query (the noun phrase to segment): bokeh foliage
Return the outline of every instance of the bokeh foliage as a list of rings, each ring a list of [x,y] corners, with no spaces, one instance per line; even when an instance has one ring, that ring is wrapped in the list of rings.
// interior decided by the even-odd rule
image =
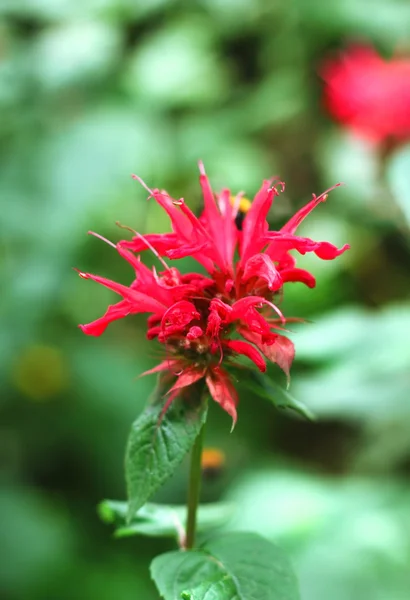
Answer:
[[[294,329],[297,354],[290,391],[318,415],[313,424],[276,412],[273,406],[243,391],[237,430],[229,436],[229,418],[213,406],[206,441],[225,450],[228,466],[219,480],[204,483],[204,500],[232,500],[238,506],[231,527],[263,533],[287,549],[300,577],[304,600],[405,600],[410,588],[409,474],[410,470],[410,315],[409,281],[410,149],[405,147],[381,165],[375,149],[343,132],[328,119],[321,106],[320,61],[352,39],[368,39],[386,54],[409,46],[410,5],[403,0],[268,1],[262,0],[149,0],[2,0],[0,7],[0,117],[2,324],[0,334],[2,491],[0,497],[5,561],[0,562],[0,584],[9,599],[157,599],[147,568],[153,556],[174,548],[160,539],[128,538],[114,541],[94,510],[101,498],[125,498],[123,456],[128,429],[150,393],[155,381],[134,378],[156,362],[155,349],[144,340],[144,319],[132,318],[112,326],[101,339],[85,338],[75,326],[101,315],[111,298],[109,292],[76,276],[73,266],[129,283],[132,273],[110,247],[85,235],[89,228],[115,241],[125,234],[114,225],[117,220],[143,232],[167,230],[167,219],[129,176],[131,172],[200,208],[196,161],[201,157],[215,186],[255,193],[262,178],[277,174],[288,183],[270,218],[279,225],[312,194],[342,179],[347,185],[335,191],[302,228],[309,237],[351,244],[351,252],[329,264],[306,255],[300,262],[318,276],[316,291],[288,285],[284,311],[313,321]],[[187,466],[158,494],[157,501],[184,502]]]

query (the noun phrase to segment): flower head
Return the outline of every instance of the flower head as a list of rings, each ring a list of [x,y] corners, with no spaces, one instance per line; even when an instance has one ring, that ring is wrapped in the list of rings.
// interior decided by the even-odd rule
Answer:
[[[410,58],[394,58],[386,61],[371,46],[351,46],[341,57],[329,60],[323,65],[322,74],[326,84],[324,91],[325,103],[329,111],[334,118],[353,131],[375,142],[393,140],[397,141],[410,139]]]
[[[111,306],[103,316],[89,324],[80,326],[84,334],[100,336],[110,323],[131,314],[148,313],[147,336],[150,340],[156,339],[166,349],[164,361],[146,373],[160,372],[171,379],[164,410],[181,391],[201,380],[205,381],[212,398],[236,421],[238,395],[225,365],[240,355],[247,357],[263,373],[266,369],[266,360],[277,363],[288,376],[294,356],[294,344],[282,334],[287,320],[277,306],[277,300],[286,282],[301,282],[311,288],[315,286],[313,274],[296,267],[296,258],[289,253],[294,250],[301,254],[313,251],[320,259],[334,259],[347,249],[347,245],[339,249],[327,241],[319,242],[295,235],[297,227],[318,204],[326,200],[329,191],[313,199],[293,216],[278,232],[270,230],[266,219],[273,200],[285,188],[281,182],[264,181],[239,227],[237,223],[238,212],[243,203],[240,196],[233,198],[227,188],[214,195],[202,164],[200,164],[200,179],[204,200],[204,209],[200,217],[196,216],[182,199],[174,200],[166,192],[147,188],[149,195],[161,205],[170,217],[172,233],[136,235],[130,240],[122,240],[114,246],[134,270],[135,278],[129,287],[96,275],[79,272],[81,278],[94,280],[117,293],[123,299]],[[205,273],[182,273],[167,264],[163,257],[174,259],[191,256],[204,268]],[[140,253],[148,249],[154,252],[165,268],[160,272],[148,268],[141,262]]]

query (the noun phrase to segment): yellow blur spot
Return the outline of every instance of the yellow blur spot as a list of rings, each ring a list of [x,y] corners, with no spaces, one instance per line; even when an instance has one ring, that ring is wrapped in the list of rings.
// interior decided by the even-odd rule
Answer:
[[[220,450],[216,448],[205,448],[202,453],[201,464],[202,470],[218,470],[223,468],[225,464],[225,457],[224,453]]]
[[[18,358],[12,371],[12,379],[15,386],[22,394],[31,400],[40,402],[50,400],[66,388],[68,383],[68,375],[64,358],[60,350],[50,346],[34,345],[24,350]]]
[[[239,201],[238,210],[240,213],[245,214],[248,212],[252,205],[252,203],[249,199],[245,197],[241,197]],[[237,204],[237,200],[235,196],[231,196],[230,199],[231,205],[234,206]]]

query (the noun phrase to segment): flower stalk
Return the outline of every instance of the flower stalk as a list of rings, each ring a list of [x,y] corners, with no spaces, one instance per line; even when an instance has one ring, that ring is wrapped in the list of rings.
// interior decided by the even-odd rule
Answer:
[[[201,479],[201,461],[203,446],[205,423],[204,423],[196,439],[191,452],[191,456],[189,480],[187,506],[188,511],[187,513],[186,536],[184,545],[186,550],[192,549],[195,543],[197,516],[197,511],[200,497]]]

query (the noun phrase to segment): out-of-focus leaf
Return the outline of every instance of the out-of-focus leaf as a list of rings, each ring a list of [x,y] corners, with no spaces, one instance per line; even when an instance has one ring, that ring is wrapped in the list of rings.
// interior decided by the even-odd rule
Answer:
[[[359,3],[354,0],[338,0],[333,3],[331,15],[323,10],[322,0],[314,0],[310,3],[303,0],[298,0],[297,7],[301,17],[305,23],[327,33],[332,32],[343,34],[375,37],[386,42],[393,47],[399,40],[406,38],[410,23],[410,8],[408,3],[397,0],[373,0]]]
[[[213,103],[225,96],[228,88],[228,74],[212,49],[212,29],[202,20],[183,20],[175,24],[171,24],[149,38],[140,46],[131,61],[124,85],[138,98],[144,98],[162,105],[199,105]]]
[[[159,536],[180,536],[184,529],[187,510],[186,506],[180,505],[165,505],[148,503],[141,507],[133,517],[128,525],[125,524],[128,512],[128,502],[105,500],[99,505],[98,510],[100,517],[106,522],[116,524],[116,537],[122,537],[134,535]],[[198,506],[197,531],[205,531],[211,528],[224,525],[233,515],[233,505],[226,503],[211,503]]]
[[[49,19],[65,17],[70,14],[69,6],[75,4],[67,0],[4,0],[0,6],[0,14],[18,16],[22,16],[34,18],[42,18]]]
[[[163,416],[162,414],[164,402],[160,400],[164,391],[160,384],[153,396],[154,402],[148,405],[132,426],[128,441],[125,466],[129,504],[129,520],[141,506],[142,507],[155,492],[173,473],[193,444],[206,419],[207,411],[207,402],[203,399],[194,399],[190,402],[185,398],[183,402],[178,399],[174,400]]]
[[[329,536],[329,530],[337,530],[342,533],[350,519],[356,522],[366,519],[368,513],[380,515],[380,519],[395,521],[394,530],[400,531],[399,523],[404,515],[401,511],[391,512],[392,506],[406,507],[410,492],[401,479],[389,480],[383,477],[377,481],[363,477],[349,477],[344,480],[331,479],[298,471],[292,471],[284,467],[274,470],[256,466],[244,473],[226,494],[227,501],[237,501],[237,509],[229,529],[240,531],[252,530],[271,539],[280,539],[282,544],[288,545],[290,540],[300,538],[313,540],[317,535]]]
[[[119,56],[121,40],[120,32],[112,26],[97,21],[91,22],[83,22],[56,27],[47,31],[39,37],[32,53],[32,72],[46,89],[53,90],[79,83],[88,84],[104,74],[112,67]]]
[[[202,3],[210,13],[215,23],[217,29],[223,30],[224,34],[229,36],[237,33],[238,29],[241,33],[245,30],[252,30],[256,23],[261,12],[261,0],[202,0]]]
[[[370,211],[380,188],[380,181],[378,181],[378,159],[375,146],[367,141],[342,131],[338,130],[331,135],[324,135],[318,147],[318,165],[322,170],[327,184],[332,185],[337,181],[342,181],[345,185],[338,190],[338,196],[343,198],[343,204],[348,203],[349,207],[357,211],[362,210],[364,204]]]
[[[269,77],[265,78],[262,82],[254,91],[252,95],[247,96],[247,101],[242,105],[242,109],[240,113],[240,118],[244,128],[248,131],[253,131],[277,124],[284,124],[299,115],[303,110],[306,104],[306,100],[304,83],[301,79],[298,71],[292,71],[288,68],[281,71],[277,70]]]
[[[136,186],[128,178],[137,165],[138,172],[146,176],[156,171],[156,163],[163,152],[167,152],[167,135],[160,122],[145,114],[136,114],[128,109],[103,107],[93,108],[92,113],[84,114],[76,122],[69,125],[57,135],[50,139],[41,156],[38,167],[43,169],[52,162],[53,166],[47,181],[48,204],[43,225],[49,232],[48,240],[51,234],[58,235],[60,245],[63,236],[69,237],[73,230],[81,225],[85,226],[85,217],[92,207],[102,209],[104,205],[117,191],[118,187],[137,191]]]
[[[143,410],[146,400],[152,390],[152,382],[148,378],[136,380],[139,375],[150,366],[141,355],[131,355],[132,341],[129,348],[123,346],[119,347],[100,338],[98,340],[83,336],[79,330],[76,337],[65,349],[68,356],[72,378],[80,388],[83,401],[93,410],[112,418],[116,415],[124,415],[124,419],[132,419],[137,411]],[[121,400],[117,396],[119,387],[121,391]]]
[[[408,180],[406,161],[408,167],[408,159],[405,150],[398,151],[388,163],[387,178],[390,182],[390,191],[386,185],[385,177],[381,175],[380,158],[377,146],[367,140],[339,131],[333,135],[324,137],[318,148],[318,163],[322,169],[324,178],[328,185],[332,185],[336,181],[342,181],[345,185],[338,190],[338,196],[342,198],[344,210],[348,210],[351,215],[359,217],[359,223],[367,222],[367,224],[377,223],[378,227],[389,228],[401,223],[401,208],[406,216],[410,215],[408,195],[405,185]],[[359,232],[359,238],[353,230],[349,240],[351,247],[350,256],[353,252],[357,257],[370,252],[375,244],[371,234],[372,229],[363,227]],[[391,198],[391,190],[397,196],[395,205]]]
[[[288,548],[299,579],[304,599],[313,600],[329,597],[345,600],[356,598],[363,600],[384,599],[405,600],[410,580],[410,574],[407,567],[410,556],[410,532],[408,518],[409,489],[404,480],[393,479],[390,475],[377,479],[355,477],[338,479],[285,470],[258,469],[257,465],[252,465],[252,470],[244,473],[231,489],[227,497],[238,503],[238,510],[229,528],[241,531],[252,530],[271,539],[280,540],[281,547]]]
[[[387,169],[387,175],[392,192],[397,203],[401,209],[406,220],[410,225],[410,145],[407,145],[394,154],[389,161]]]
[[[47,569],[61,568],[68,562],[73,561],[73,543],[75,539],[75,534],[66,515],[62,509],[51,502],[49,498],[33,489],[15,486],[13,490],[3,485],[0,495],[0,512],[1,516],[0,535],[2,542],[2,551],[8,561],[0,561],[0,585],[2,589],[11,589],[15,593],[23,595],[36,585],[38,574]]]
[[[234,533],[212,538],[199,549],[186,552],[170,552],[155,558],[151,565],[151,574],[164,600],[175,600],[179,598],[194,600],[233,600],[296,600],[300,598],[296,578],[289,562],[281,550],[260,536],[250,533]]]
[[[298,394],[302,394],[306,401],[319,417],[337,417],[346,419],[353,422],[358,421],[382,421],[394,415],[400,419],[409,414],[409,408],[407,404],[410,382],[408,372],[403,372],[393,377],[382,373],[370,375],[362,372],[359,364],[350,363],[330,370],[320,372],[315,376],[299,376],[294,385]]]
[[[396,468],[407,462],[410,456],[409,440],[410,436],[410,411],[405,413],[401,414],[393,414],[392,417],[387,416],[383,419],[364,423],[364,434],[360,444],[352,459],[353,467],[353,471],[375,473],[384,473],[388,474],[395,471]]]
[[[370,312],[358,307],[348,307],[335,311],[316,319],[314,323],[298,326],[295,341],[299,358],[307,361],[324,362],[333,361],[350,362],[352,358],[356,361],[359,356],[363,358],[361,366],[365,370],[369,364],[373,364],[378,368],[383,368],[393,372],[407,365],[410,360],[410,350],[406,341],[407,335],[410,335],[410,306],[404,303],[389,306],[378,312]],[[378,340],[383,340],[383,344],[378,344],[377,353],[373,351]],[[403,335],[397,335],[399,328]]]
[[[16,17],[23,17],[30,19],[41,19],[52,22],[60,22],[63,20],[75,20],[86,19],[91,17],[105,19],[108,17],[115,18],[131,19],[138,16],[142,16],[149,14],[162,6],[172,2],[172,0],[152,0],[148,3],[137,3],[130,0],[82,0],[81,2],[70,0],[2,0],[0,7],[0,15],[10,15]]]
[[[297,342],[298,356],[308,361],[323,362],[324,368],[310,375],[298,376],[294,381],[297,396],[301,394],[311,408],[320,416],[341,416],[353,420],[362,419],[372,421],[380,421],[410,414],[410,409],[407,400],[410,387],[410,348],[407,342],[410,331],[410,311],[407,304],[390,306],[379,313],[348,309],[326,316],[315,324],[298,329]]]

